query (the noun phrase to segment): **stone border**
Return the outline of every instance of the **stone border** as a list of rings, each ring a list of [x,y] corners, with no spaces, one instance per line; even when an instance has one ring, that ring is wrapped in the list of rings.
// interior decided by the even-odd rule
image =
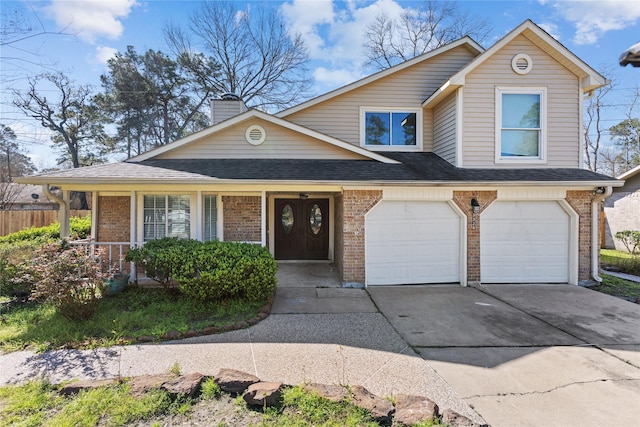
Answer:
[[[429,398],[415,395],[399,394],[394,398],[395,402],[376,396],[361,385],[350,386],[309,383],[302,386],[306,391],[337,403],[347,401],[369,412],[378,424],[390,426],[413,426],[420,423],[437,419],[447,427],[486,427],[450,409],[440,412],[438,405]],[[278,405],[281,401],[282,391],[287,387],[292,387],[281,382],[264,382],[254,375],[237,370],[222,368],[213,378],[223,392],[236,396],[241,395],[249,407],[264,408]],[[154,388],[160,388],[175,396],[179,395],[193,397],[199,396],[202,382],[209,378],[199,373],[185,375],[166,374],[138,376],[130,379],[131,394],[140,397]],[[120,378],[80,381],[69,383],[61,387],[60,394],[67,395],[76,394],[83,390],[112,385],[121,382]]]

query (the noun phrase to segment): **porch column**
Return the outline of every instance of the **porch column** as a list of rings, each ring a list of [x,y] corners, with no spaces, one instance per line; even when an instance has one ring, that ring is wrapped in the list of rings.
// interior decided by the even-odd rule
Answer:
[[[261,224],[262,222],[261,231],[261,245],[266,248],[267,244],[267,200],[266,191],[262,191],[261,198]]]

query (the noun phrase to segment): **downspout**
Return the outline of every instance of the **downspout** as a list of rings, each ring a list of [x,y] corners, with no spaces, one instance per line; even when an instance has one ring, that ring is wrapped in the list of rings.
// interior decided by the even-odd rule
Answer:
[[[60,237],[65,239],[69,238],[70,233],[69,222],[69,212],[67,203],[64,199],[59,197],[55,195],[50,191],[49,184],[43,184],[42,186],[43,192],[49,199],[53,200],[59,204],[60,210],[59,214],[60,232]]]
[[[613,188],[610,186],[604,188],[604,192],[601,194],[596,193],[592,203],[592,231],[591,229],[592,241],[591,243],[592,247],[592,277],[597,283],[601,283],[603,279],[599,274],[599,254],[600,250],[598,229],[599,225],[600,203],[611,195]]]

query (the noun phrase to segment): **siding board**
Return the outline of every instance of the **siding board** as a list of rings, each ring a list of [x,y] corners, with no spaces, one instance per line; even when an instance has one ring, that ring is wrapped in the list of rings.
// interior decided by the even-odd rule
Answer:
[[[525,168],[530,167],[580,167],[580,126],[579,107],[581,100],[579,92],[579,78],[521,34],[467,76],[464,91],[464,102],[463,159],[465,167]],[[547,87],[547,161],[546,165],[506,164],[495,164],[495,86],[504,87]],[[531,72],[525,75],[516,74],[511,68],[511,60],[517,53],[526,53],[532,58],[533,66]]]
[[[433,115],[434,123],[433,130],[434,152],[448,162],[455,165],[456,159],[456,95],[454,92],[438,105],[434,108]]]
[[[276,158],[299,159],[366,159],[362,156],[308,136],[273,124],[260,119],[252,119],[240,123],[233,127],[203,138],[186,145],[178,150],[171,150],[156,157],[160,159],[233,159],[244,158],[259,159]],[[252,125],[261,125],[265,130],[267,135],[265,141],[260,145],[255,146],[248,143],[245,138],[246,129]]]
[[[451,76],[474,58],[474,54],[461,46],[408,68],[392,74],[364,86],[343,94],[337,97],[288,115],[286,119],[356,145],[360,144],[360,125],[359,110],[361,106],[374,107],[417,108]],[[423,116],[423,151],[433,151],[433,131],[431,113],[425,109]]]

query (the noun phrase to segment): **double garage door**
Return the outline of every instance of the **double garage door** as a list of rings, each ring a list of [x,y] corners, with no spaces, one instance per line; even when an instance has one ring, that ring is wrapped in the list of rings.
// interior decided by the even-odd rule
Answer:
[[[461,282],[462,244],[467,219],[446,201],[409,201],[383,200],[367,214],[365,225],[365,260],[367,285],[427,284],[448,283],[457,283]],[[480,217],[481,243],[481,283],[567,283],[569,279],[570,221],[568,213],[556,201],[496,201],[485,210]]]

